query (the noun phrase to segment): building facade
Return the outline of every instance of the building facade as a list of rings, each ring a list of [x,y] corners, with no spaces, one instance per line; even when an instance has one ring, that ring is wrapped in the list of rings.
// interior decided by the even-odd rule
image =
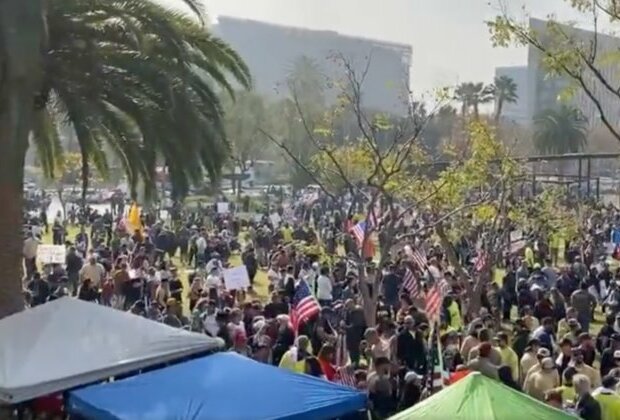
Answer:
[[[587,119],[591,126],[596,126],[600,124],[600,113],[595,104],[587,95],[583,89],[578,88],[567,94],[573,85],[569,79],[563,76],[559,77],[549,76],[545,68],[543,56],[538,49],[530,45],[528,51],[528,87],[527,91],[529,107],[533,116],[547,109],[555,108],[565,104],[579,109]],[[593,45],[597,46],[597,60],[596,65],[604,76],[616,89],[620,88],[620,71],[617,60],[609,60],[610,54],[615,53],[620,49],[620,38],[613,37],[599,33],[595,39],[596,33],[566,25],[560,25],[561,32],[575,45],[581,45],[582,49],[588,53]],[[600,102],[603,112],[613,125],[620,125],[620,98],[606,89],[594,76],[589,70],[584,70],[586,84]],[[542,42],[551,45],[557,41],[548,29],[547,21],[531,18],[530,23],[530,29],[536,32]]]
[[[356,74],[362,75],[368,65],[367,73],[362,86],[362,98],[364,106],[373,110],[401,115],[408,111],[409,79],[412,51],[411,46],[342,35],[336,32],[304,29],[230,17],[218,17],[213,29],[221,38],[227,42],[243,57],[253,76],[255,88],[259,93],[273,97],[286,96],[286,80],[291,71],[296,60],[304,56],[315,62],[325,76],[327,88],[334,93],[334,83],[342,79],[345,74],[343,68],[334,57],[340,53],[354,67]],[[327,99],[335,100],[335,95],[328,92]]]

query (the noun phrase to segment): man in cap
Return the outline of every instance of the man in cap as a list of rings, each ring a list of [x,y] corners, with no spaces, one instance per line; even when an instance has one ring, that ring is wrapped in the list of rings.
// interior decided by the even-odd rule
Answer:
[[[528,376],[524,384],[524,392],[536,399],[543,401],[546,393],[560,385],[559,376],[553,360],[549,357],[545,357],[541,360],[539,369],[528,374]],[[547,350],[542,348],[540,350]]]
[[[537,357],[538,351],[540,347],[540,342],[536,339],[530,339],[525,348],[524,353],[520,361],[520,375],[521,383],[524,383],[527,374],[531,368],[539,363]]]
[[[610,336],[611,343],[608,347],[604,349],[601,356],[600,367],[600,372],[601,376],[607,375],[610,371],[612,369],[618,366],[616,360],[616,356],[620,356],[620,334],[615,333]]]

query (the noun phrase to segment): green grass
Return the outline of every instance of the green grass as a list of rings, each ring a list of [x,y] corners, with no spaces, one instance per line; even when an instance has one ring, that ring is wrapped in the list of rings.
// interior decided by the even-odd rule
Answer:
[[[249,300],[254,299],[258,299],[262,301],[266,301],[269,295],[268,290],[268,283],[267,273],[263,270],[259,270],[255,276],[254,293],[246,298]],[[188,276],[188,272],[191,271],[191,268],[181,263],[179,256],[175,255],[172,259],[173,264],[178,267],[184,287],[184,296],[189,289]],[[229,260],[232,267],[243,265],[240,255],[234,253]],[[78,227],[72,226],[68,228],[68,236],[69,240],[73,240],[79,231]],[[44,244],[53,244],[51,228],[50,232],[44,235],[42,239]],[[183,300],[185,314],[189,314],[189,303],[187,298]]]

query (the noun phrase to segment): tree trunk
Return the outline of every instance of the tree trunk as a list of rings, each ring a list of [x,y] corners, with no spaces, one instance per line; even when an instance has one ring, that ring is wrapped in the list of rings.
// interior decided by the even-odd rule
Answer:
[[[0,319],[23,309],[24,303],[22,293],[22,248],[23,244],[22,225],[23,178],[25,157],[34,108],[34,98],[39,86],[41,67],[40,62],[43,33],[42,5],[41,0],[1,0],[0,5],[0,197],[3,202],[0,211],[0,268],[2,274],[0,281]]]
[[[503,101],[500,97],[500,99],[498,99],[497,107],[496,111],[495,118],[494,118],[496,126],[498,125],[500,120],[503,109]]]

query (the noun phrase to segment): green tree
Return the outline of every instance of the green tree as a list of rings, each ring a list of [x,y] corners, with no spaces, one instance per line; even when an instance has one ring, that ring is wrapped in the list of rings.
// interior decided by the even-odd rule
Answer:
[[[587,141],[587,122],[579,110],[563,105],[557,109],[548,109],[535,116],[534,121],[535,125],[534,144],[537,150],[542,154],[555,154],[576,153],[583,150]]]
[[[10,11],[18,2],[11,0],[0,5],[0,60],[9,60],[9,73],[0,78],[0,102],[0,130],[9,130],[0,134],[0,156],[10,161],[0,171],[12,171],[2,175],[3,197],[7,202],[16,203],[16,209],[4,207],[0,218],[4,224],[0,238],[5,247],[0,255],[0,268],[4,270],[7,286],[0,289],[11,297],[0,296],[0,316],[13,312],[21,306],[21,201],[24,159],[30,131],[45,171],[52,176],[61,151],[58,130],[61,123],[68,123],[76,134],[82,160],[81,179],[85,191],[92,165],[105,177],[109,169],[107,149],[120,160],[135,195],[139,179],[150,194],[154,192],[157,163],[164,161],[175,191],[182,195],[192,183],[201,182],[205,171],[213,178],[217,177],[229,151],[225,136],[220,91],[234,93],[233,82],[245,87],[250,85],[249,72],[242,60],[229,46],[208,32],[198,20],[149,0],[60,0],[46,3],[45,14],[31,6]],[[41,29],[36,27],[21,40],[15,40],[15,25],[36,25],[43,17],[47,31],[46,43],[41,42]],[[197,0],[183,0],[203,22],[204,18]],[[37,57],[27,55],[36,43]],[[36,78],[41,60],[43,64],[40,81]],[[35,76],[24,76],[30,71]]]
[[[225,116],[224,120],[226,136],[231,144],[231,162],[240,169],[242,173],[246,172],[255,160],[265,156],[270,145],[259,129],[270,126],[270,106],[263,97],[254,92],[246,92],[242,91],[236,93],[235,97],[224,102]],[[242,185],[239,181],[239,190]]]
[[[479,119],[479,106],[485,104],[489,103],[494,99],[492,88],[484,85],[481,81],[480,83],[465,82],[458,86],[455,92],[455,99],[461,103],[461,113],[464,118],[471,108],[475,119]]]
[[[510,16],[506,10],[487,24],[491,32],[491,40],[494,46],[504,48],[516,46],[532,48],[540,58],[540,67],[546,74],[539,82],[548,84],[558,80],[561,87],[560,98],[568,102],[577,92],[590,100],[602,125],[606,127],[616,140],[620,141],[620,129],[618,123],[617,103],[620,99],[620,92],[617,88],[618,80],[616,71],[620,57],[617,49],[606,33],[600,32],[603,26],[610,34],[617,33],[620,23],[620,9],[616,0],[575,0],[568,2],[574,15],[578,16],[570,22],[559,22],[552,16],[541,26],[530,27],[528,23]],[[575,27],[578,22],[593,28],[593,33],[587,33]]]
[[[497,124],[500,120],[504,105],[508,103],[516,103],[518,99],[517,86],[513,79],[507,76],[495,77],[494,83],[490,88],[494,95],[496,106],[494,119]]]
[[[441,146],[444,144],[448,145],[452,143],[453,134],[458,120],[457,110],[451,106],[445,105],[439,109],[424,128],[422,134],[423,143],[432,155],[437,155],[440,151]]]

